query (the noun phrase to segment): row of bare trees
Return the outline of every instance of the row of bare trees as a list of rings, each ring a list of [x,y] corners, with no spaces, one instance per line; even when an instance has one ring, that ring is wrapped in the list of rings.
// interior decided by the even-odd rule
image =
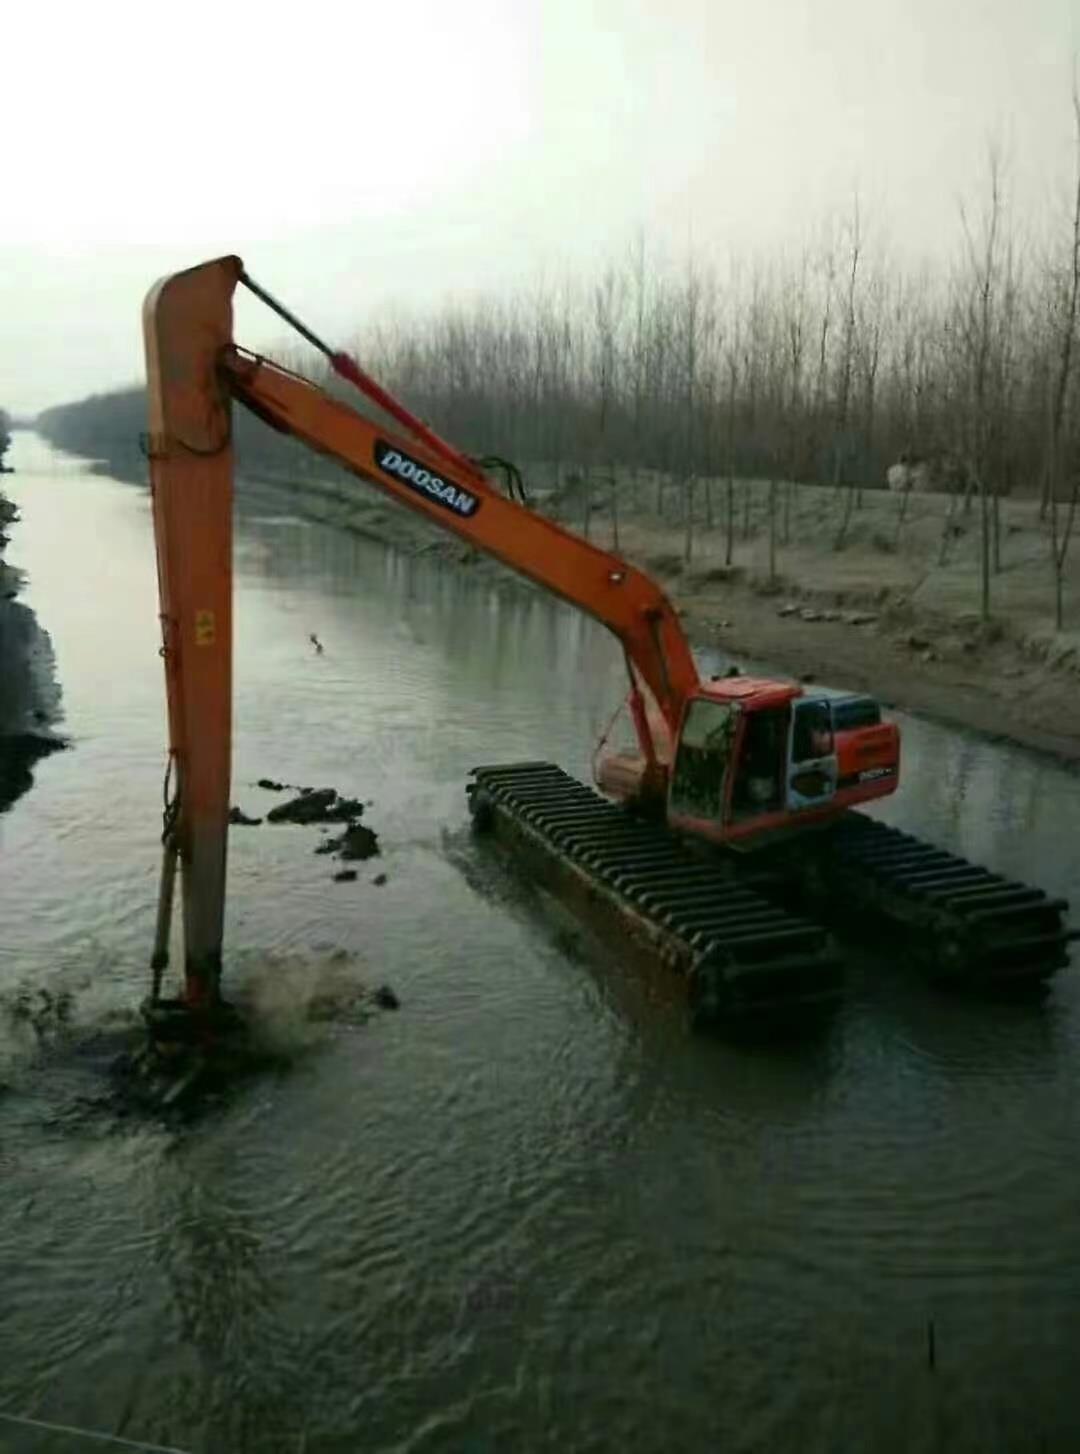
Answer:
[[[718,262],[700,254],[673,263],[651,250],[643,237],[592,280],[546,281],[515,297],[482,297],[417,318],[399,317],[364,330],[353,342],[365,365],[443,433],[475,452],[496,452],[563,481],[573,471],[605,482],[615,519],[622,491],[653,481],[657,507],[686,520],[687,550],[700,513],[724,530],[729,561],[736,524],[736,479],[768,479],[770,552],[774,567],[779,513],[790,509],[789,480],[833,487],[835,547],[843,548],[865,488],[883,485],[886,469],[896,459],[923,460],[932,482],[951,492],[957,512],[978,507],[983,612],[990,612],[992,575],[1000,568],[999,501],[1012,493],[1037,496],[1046,525],[1060,624],[1063,577],[1080,486],[1080,98],[1074,95],[1076,173],[1069,211],[1036,236],[1018,227],[1001,159],[991,152],[979,195],[961,209],[953,264],[905,269],[854,199],[847,216],[801,248],[769,259]],[[103,437],[123,419],[130,448],[141,403],[130,391],[51,411],[38,422],[57,442],[90,454],[110,453]],[[249,463],[301,465],[286,441],[254,432],[240,441]],[[291,358],[310,372],[314,361]]]

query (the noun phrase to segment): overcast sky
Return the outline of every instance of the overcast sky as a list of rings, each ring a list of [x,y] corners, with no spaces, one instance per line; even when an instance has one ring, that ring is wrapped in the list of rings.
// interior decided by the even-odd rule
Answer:
[[[639,228],[668,251],[770,248],[799,237],[831,209],[844,211],[856,186],[871,217],[908,253],[941,250],[955,238],[958,194],[975,185],[991,135],[1004,142],[1021,215],[1042,212],[1069,170],[1071,62],[1080,40],[1080,0],[390,0],[131,3],[16,0],[0,21],[0,404],[20,413],[136,380],[142,369],[139,305],[156,275],[222,252],[239,251],[253,274],[333,340],[349,337],[365,317],[395,302],[421,307],[450,293],[468,293],[620,254]],[[254,347],[280,336],[280,330],[244,305],[237,335]]]

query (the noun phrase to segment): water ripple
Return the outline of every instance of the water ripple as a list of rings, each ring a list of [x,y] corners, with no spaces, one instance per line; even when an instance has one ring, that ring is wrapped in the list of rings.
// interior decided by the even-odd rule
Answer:
[[[278,1055],[277,1067],[187,1130],[115,1119],[102,1092],[144,986],[155,895],[164,741],[149,523],[143,494],[51,465],[47,455],[27,488],[20,539],[62,671],[73,751],[56,757],[5,820],[0,898],[0,1405],[203,1451],[666,1450],[1005,1449],[1078,1447],[1080,1418],[1073,1394],[1077,1273],[1080,989],[1064,976],[1042,1006],[980,1006],[932,994],[899,963],[871,954],[853,966],[851,999],[824,1034],[796,1045],[754,1047],[688,1037],[675,984],[632,972],[479,849],[467,833],[463,780],[476,761],[547,756],[585,773],[591,733],[621,693],[621,662],[608,639],[569,612],[530,598],[500,599],[484,583],[274,514],[239,523],[235,797],[257,816],[277,799],[251,786],[262,775],[361,793],[383,854],[355,884],[334,885],[314,831],[264,827],[236,833],[230,845],[229,981]],[[904,724],[909,790],[888,804],[893,820],[1061,893],[1077,881],[1080,849],[1060,828],[1080,810],[1080,783],[1046,764],[917,722]],[[41,988],[71,994],[71,1020],[40,1035],[4,1011]],[[385,979],[400,993],[401,1012],[368,1019],[362,990]],[[70,540],[109,539],[116,571],[88,585],[92,563]],[[926,1375],[927,1322],[936,1328],[939,1373]]]

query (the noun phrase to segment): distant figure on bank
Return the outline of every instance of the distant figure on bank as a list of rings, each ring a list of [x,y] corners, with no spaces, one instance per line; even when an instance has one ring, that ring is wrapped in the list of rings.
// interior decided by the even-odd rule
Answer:
[[[907,452],[901,454],[899,460],[886,470],[886,481],[888,489],[895,492],[913,492],[924,493],[930,491],[932,483],[927,462]]]
[[[323,646],[314,633],[310,633],[309,639],[315,648],[316,654],[323,654]]]

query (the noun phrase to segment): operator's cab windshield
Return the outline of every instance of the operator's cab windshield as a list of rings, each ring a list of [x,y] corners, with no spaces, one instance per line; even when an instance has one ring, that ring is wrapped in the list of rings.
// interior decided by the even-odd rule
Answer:
[[[726,776],[732,755],[738,722],[738,709],[730,704],[699,698],[689,704],[679,743],[670,792],[670,811],[676,815],[720,822],[724,816]]]
[[[684,723],[673,772],[669,804],[672,815],[714,822],[739,824],[758,817],[819,806],[829,801],[836,792],[837,766],[831,710],[827,699],[811,699],[748,711],[734,704],[699,697],[691,702]]]

